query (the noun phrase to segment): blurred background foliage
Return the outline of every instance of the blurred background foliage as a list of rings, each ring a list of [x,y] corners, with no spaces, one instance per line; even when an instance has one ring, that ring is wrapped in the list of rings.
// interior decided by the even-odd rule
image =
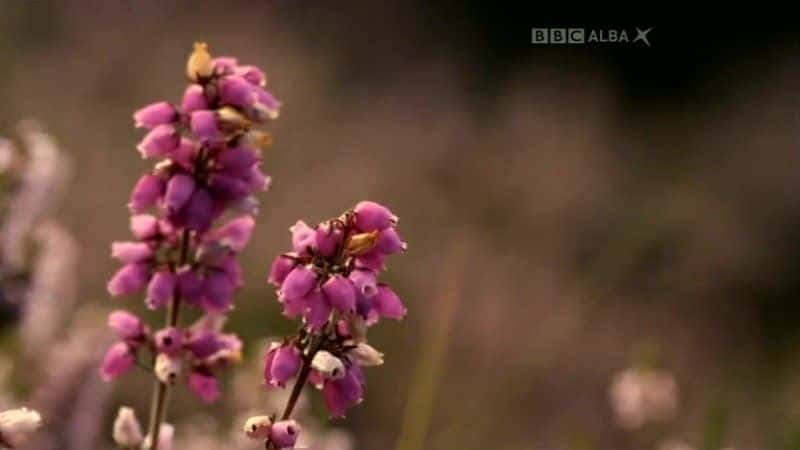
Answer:
[[[255,238],[243,257],[247,280],[229,324],[248,343],[248,358],[257,358],[265,337],[289,332],[265,278],[271,257],[288,247],[288,226],[300,217],[312,223],[332,216],[364,198],[386,202],[397,214],[410,251],[392,264],[386,280],[404,297],[410,312],[404,323],[377,328],[370,340],[387,355],[385,366],[370,372],[367,399],[340,426],[353,431],[357,448],[620,449],[655,448],[666,439],[679,439],[696,448],[800,449],[800,175],[798,33],[734,28],[717,30],[676,25],[653,26],[652,48],[605,45],[534,48],[530,43],[531,26],[629,27],[654,24],[595,24],[558,21],[524,10],[482,2],[172,1],[4,1],[0,2],[1,134],[12,138],[19,118],[34,117],[46,125],[72,160],[73,178],[55,215],[80,245],[78,305],[120,307],[105,294],[105,282],[117,266],[109,257],[109,242],[127,237],[126,198],[145,165],[134,148],[142,134],[132,127],[132,110],[151,101],[180,99],[186,53],[196,39],[209,42],[214,53],[233,55],[266,68],[273,92],[285,103],[265,165],[275,183],[264,199]],[[670,371],[679,386],[680,405],[673,419],[633,430],[618,427],[609,400],[609,385],[617,372],[642,363]],[[104,414],[106,431],[118,403],[146,410],[149,379],[137,374],[116,385]],[[170,417],[190,417],[200,405],[184,392],[176,394]],[[229,405],[210,411],[220,423],[238,427]],[[4,324],[7,352],[14,353],[13,327]],[[131,299],[123,307],[142,310],[141,302]]]

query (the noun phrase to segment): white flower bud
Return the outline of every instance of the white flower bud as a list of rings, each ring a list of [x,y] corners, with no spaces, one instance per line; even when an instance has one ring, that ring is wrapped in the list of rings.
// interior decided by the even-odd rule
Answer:
[[[11,447],[14,447],[21,444],[34,432],[42,426],[42,420],[40,414],[34,410],[26,408],[20,408],[18,409],[8,410],[0,413],[0,444]]]
[[[328,378],[338,379],[344,376],[345,372],[344,366],[341,360],[330,353],[324,350],[316,353],[312,360],[311,367],[319,372]]]
[[[181,371],[182,361],[178,358],[172,358],[164,353],[159,353],[156,359],[154,372],[156,376],[162,383],[173,385]]]
[[[254,416],[249,418],[244,425],[244,431],[248,438],[256,440],[268,439],[272,422],[270,416],[261,416]]]
[[[356,347],[349,351],[348,354],[355,363],[363,367],[383,365],[383,354],[368,344],[361,342],[356,345]]]
[[[173,425],[166,423],[162,423],[159,430],[158,443],[157,450],[172,450],[173,446],[174,430]],[[152,448],[151,444],[152,438],[148,433],[142,445],[142,450],[148,450]]]
[[[140,424],[132,408],[122,406],[119,410],[113,426],[113,438],[116,444],[122,448],[134,448],[140,446],[143,441],[143,435]]]

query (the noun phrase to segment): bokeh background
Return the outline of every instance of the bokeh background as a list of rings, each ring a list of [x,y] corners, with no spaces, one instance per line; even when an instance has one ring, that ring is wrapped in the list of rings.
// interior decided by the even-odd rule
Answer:
[[[718,30],[646,23],[575,23],[479,2],[173,1],[4,1],[0,2],[0,135],[18,140],[20,118],[36,118],[68,157],[71,177],[58,191],[61,201],[48,216],[71,235],[80,256],[72,258],[74,301],[52,300],[64,326],[54,340],[74,349],[27,363],[13,312],[7,311],[1,334],[7,404],[60,400],[57,417],[48,419],[60,437],[48,448],[68,448],[83,437],[88,448],[111,448],[110,425],[119,404],[130,404],[146,417],[150,381],[141,373],[107,387],[97,382],[91,356],[75,378],[89,398],[63,380],[62,367],[81,354],[94,355],[108,344],[102,312],[120,304],[106,295],[105,284],[118,265],[109,258],[109,242],[128,237],[126,201],[136,178],[147,167],[134,148],[142,133],[132,127],[131,113],[138,106],[160,99],[180,100],[185,59],[194,40],[208,41],[214,54],[229,54],[267,69],[271,89],[285,104],[271,128],[275,142],[265,159],[274,187],[264,195],[256,233],[243,258],[247,281],[228,325],[245,339],[247,360],[256,370],[265,338],[291,331],[265,278],[270,260],[289,245],[287,227],[299,218],[316,223],[368,198],[386,203],[401,217],[400,230],[410,246],[406,254],[393,260],[387,277],[410,308],[406,320],[376,328],[370,342],[386,353],[386,364],[369,372],[367,400],[334,426],[349,432],[355,449],[610,449],[679,448],[800,449],[800,267],[800,33],[749,29]],[[675,383],[677,405],[657,420],[635,426],[620,424],[609,394],[619,372],[657,369]],[[639,45],[532,46],[530,27],[653,28],[650,48]],[[239,428],[239,406],[230,393],[221,406],[205,408],[185,391],[176,393],[169,413],[180,437]],[[255,375],[248,386],[229,376],[227,391],[269,402]],[[68,337],[78,327],[97,332],[77,344]],[[311,414],[327,422],[317,399],[311,399]],[[55,393],[35,395],[48,378]],[[123,306],[144,309],[137,300]]]

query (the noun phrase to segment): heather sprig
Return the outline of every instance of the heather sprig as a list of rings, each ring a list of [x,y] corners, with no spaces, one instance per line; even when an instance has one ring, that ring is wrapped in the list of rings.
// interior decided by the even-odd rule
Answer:
[[[290,228],[292,236],[292,251],[278,256],[272,263],[268,281],[277,288],[278,299],[283,308],[283,315],[291,319],[300,318],[303,322],[298,332],[270,345],[267,351],[263,379],[268,387],[283,388],[294,378],[295,382],[283,412],[252,417],[245,423],[245,434],[254,439],[263,440],[267,449],[293,448],[300,432],[300,424],[290,418],[304,385],[309,384],[321,391],[330,414],[335,417],[343,417],[349,408],[362,401],[366,382],[363,368],[383,364],[383,355],[367,343],[366,330],[384,318],[401,319],[407,312],[399,298],[390,287],[378,281],[378,277],[385,268],[386,257],[404,251],[406,246],[397,231],[397,218],[386,206],[364,200],[339,217],[325,221],[312,228],[301,220]]]
[[[161,101],[145,106],[134,114],[135,126],[150,130],[137,147],[143,158],[155,162],[154,167],[142,176],[134,187],[128,206],[132,213],[130,228],[135,240],[112,243],[112,256],[124,264],[108,282],[108,292],[115,297],[144,293],[148,309],[167,311],[164,326],[150,326],[130,312],[116,311],[109,316],[109,324],[119,340],[108,350],[100,374],[107,380],[115,379],[137,366],[151,370],[156,379],[147,436],[134,446],[127,439],[121,446],[157,450],[166,436],[160,433],[165,417],[167,390],[181,379],[204,401],[213,403],[220,395],[217,372],[239,359],[241,342],[235,335],[222,333],[226,313],[232,309],[234,292],[244,284],[237,256],[247,245],[253,230],[258,204],[255,194],[268,188],[271,180],[261,170],[262,150],[270,144],[269,134],[256,128],[277,117],[280,104],[266,88],[264,72],[255,66],[239,64],[234,57],[212,58],[205,44],[197,43],[187,62],[187,75],[190,82],[179,105]],[[200,309],[205,314],[193,325],[185,328],[180,322],[180,312],[183,305]],[[149,350],[149,362],[145,362],[142,354]],[[129,420],[133,415],[126,412],[123,416]]]

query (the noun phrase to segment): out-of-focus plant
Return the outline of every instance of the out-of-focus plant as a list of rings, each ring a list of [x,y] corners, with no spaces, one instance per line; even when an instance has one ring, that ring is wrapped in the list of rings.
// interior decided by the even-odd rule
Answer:
[[[665,426],[679,415],[680,397],[679,387],[675,375],[667,369],[657,367],[649,360],[655,355],[650,355],[638,364],[625,369],[615,375],[609,389],[610,404],[616,423],[624,430],[632,432],[643,428],[648,425],[659,425],[656,435],[662,437],[657,446],[659,450],[692,450],[696,448],[703,450],[718,450],[723,449],[728,420],[728,410],[723,402],[716,401],[711,404],[702,431],[701,446],[695,447],[682,440],[667,436],[671,430]]]
[[[295,447],[300,431],[300,425],[292,416],[304,387],[309,384],[322,391],[326,406],[333,417],[343,417],[348,409],[363,400],[365,377],[363,368],[383,364],[383,355],[367,343],[366,330],[383,318],[400,319],[407,313],[399,297],[386,285],[378,282],[377,277],[384,269],[386,256],[402,252],[406,247],[396,230],[397,219],[388,208],[373,202],[363,201],[338,217],[323,222],[312,228],[301,220],[290,228],[292,235],[292,251],[278,256],[271,265],[269,281],[278,288],[278,298],[286,318],[302,318],[302,323],[297,333],[269,345],[264,368],[264,382],[272,388],[285,388],[289,381],[295,381],[282,412],[272,411],[268,414],[251,417],[245,422],[244,431],[249,438],[263,441],[267,450]]]
[[[10,319],[18,317],[21,309],[25,309],[23,332],[26,349],[41,348],[63,322],[75,297],[74,277],[71,272],[77,256],[77,247],[70,233],[50,217],[60,199],[71,173],[69,158],[60,150],[52,137],[44,131],[36,121],[24,120],[18,127],[24,151],[20,151],[10,139],[0,139],[0,302],[5,313],[0,313]]]
[[[452,330],[455,314],[463,293],[463,288],[466,284],[465,275],[472,246],[465,235],[454,233],[454,238],[442,264],[444,271],[440,278],[439,285],[431,303],[432,308],[423,340],[429,344],[419,354],[417,364],[411,378],[412,389],[406,402],[401,429],[396,445],[395,450],[423,450],[436,402],[436,394],[444,372],[444,362]]]
[[[122,376],[138,364],[153,372],[155,382],[147,434],[143,436],[132,410],[121,409],[115,427],[114,439],[121,448],[171,448],[173,428],[164,424],[169,388],[181,379],[204,401],[213,403],[220,395],[216,373],[240,358],[241,343],[235,335],[221,333],[225,315],[231,308],[234,293],[243,283],[238,256],[250,239],[258,206],[254,193],[268,189],[270,179],[261,170],[261,150],[270,144],[270,135],[255,128],[277,117],[280,104],[265,87],[266,79],[262,70],[253,66],[241,65],[232,57],[212,58],[205,44],[197,43],[188,60],[186,73],[190,81],[180,106],[158,101],[134,113],[135,126],[150,130],[137,147],[143,158],[156,161],[155,166],[137,181],[128,206],[132,213],[130,228],[137,241],[112,243],[112,256],[125,264],[108,282],[108,290],[113,297],[132,295],[146,289],[146,304],[151,310],[166,309],[165,324],[155,330],[130,312],[116,311],[109,316],[109,324],[120,340],[108,350],[101,368],[101,375],[108,380]],[[181,306],[192,306],[202,310],[205,315],[190,327],[183,327],[180,318]],[[214,223],[225,216],[237,216],[214,229]],[[145,349],[151,354],[148,363],[141,360]]]
[[[2,210],[0,259],[1,287],[5,311],[15,311],[14,320],[18,326],[4,329],[19,335],[18,339],[7,340],[9,352],[0,354],[0,358],[8,368],[0,371],[0,382],[3,386],[3,397],[0,402],[4,408],[22,402],[30,404],[47,419],[38,431],[24,443],[8,437],[16,442],[16,448],[42,450],[95,448],[99,435],[99,426],[109,390],[95,377],[86,376],[94,372],[102,354],[94,349],[106,338],[91,318],[97,319],[97,314],[80,312],[71,318],[76,305],[78,246],[71,233],[54,218],[53,213],[66,186],[70,172],[69,158],[58,146],[53,138],[34,121],[26,119],[18,127],[22,145],[19,151],[11,140],[0,141],[0,166]]]
[[[677,382],[672,374],[666,370],[647,367],[632,367],[624,370],[615,376],[609,391],[611,404],[617,423],[622,427],[628,429],[638,428],[648,423],[668,421],[676,416],[679,403]]]

